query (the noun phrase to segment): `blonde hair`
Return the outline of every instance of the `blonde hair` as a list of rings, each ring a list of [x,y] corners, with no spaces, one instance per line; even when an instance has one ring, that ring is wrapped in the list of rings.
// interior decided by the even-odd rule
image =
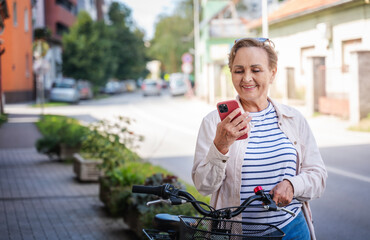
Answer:
[[[276,51],[274,49],[272,40],[266,39],[262,42],[261,39],[255,38],[243,38],[245,39],[236,40],[236,42],[230,51],[228,61],[229,59],[228,65],[231,72],[232,68],[232,65],[234,61],[237,52],[240,48],[247,47],[257,47],[265,50],[268,56],[268,61],[270,70],[276,68],[278,59]]]

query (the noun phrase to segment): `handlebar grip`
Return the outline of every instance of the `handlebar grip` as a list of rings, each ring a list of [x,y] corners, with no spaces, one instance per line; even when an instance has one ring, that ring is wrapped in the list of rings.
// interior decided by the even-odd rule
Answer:
[[[164,190],[164,186],[148,186],[134,185],[132,188],[132,192],[134,193],[138,193],[151,194],[159,196],[159,197],[163,197]]]

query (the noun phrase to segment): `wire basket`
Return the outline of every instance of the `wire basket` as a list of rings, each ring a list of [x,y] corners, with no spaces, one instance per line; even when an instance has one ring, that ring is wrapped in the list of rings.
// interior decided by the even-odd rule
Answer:
[[[275,240],[282,239],[285,234],[278,228],[272,225],[268,224],[259,224],[246,222],[242,221],[224,220],[215,219],[209,218],[204,218],[192,217],[180,216],[180,240],[196,240],[200,239],[219,240],[258,240],[262,239],[264,240],[268,239]]]
[[[149,238],[147,239],[154,240],[171,240],[175,238],[176,234],[171,232],[165,232],[153,229],[143,229],[144,234]]]

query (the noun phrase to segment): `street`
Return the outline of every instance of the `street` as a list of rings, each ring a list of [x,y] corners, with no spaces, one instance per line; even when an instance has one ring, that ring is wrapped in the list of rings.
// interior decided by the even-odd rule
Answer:
[[[203,117],[215,107],[198,100],[184,97],[172,97],[166,93],[159,97],[143,97],[139,91],[110,97],[105,99],[86,101],[82,102],[78,105],[48,108],[43,109],[45,114],[60,114],[74,117],[87,122],[91,122],[97,119],[111,119],[118,115],[132,118],[136,120],[132,127],[134,132],[145,136],[145,140],[140,144],[139,155],[153,163],[164,167],[178,176],[185,181],[191,184],[191,170],[198,128]],[[367,239],[370,234],[370,222],[369,211],[366,207],[366,200],[370,198],[370,179],[369,175],[370,169],[370,133],[351,132],[347,130],[348,122],[334,117],[326,116],[320,116],[307,119],[313,131],[319,146],[329,174],[326,191],[320,199],[311,202],[317,239]],[[5,113],[18,114],[40,114],[42,110],[24,105],[5,105]],[[304,110],[300,106],[299,110]]]

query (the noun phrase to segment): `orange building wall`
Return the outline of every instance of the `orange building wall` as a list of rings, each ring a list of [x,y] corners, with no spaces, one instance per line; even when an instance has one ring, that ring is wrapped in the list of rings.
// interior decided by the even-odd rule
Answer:
[[[1,60],[2,88],[6,99],[6,103],[28,101],[33,99],[34,86],[32,64],[32,14],[31,1],[19,0],[8,0],[7,2],[8,10],[10,17],[4,21],[5,26],[4,31],[0,36],[3,41],[3,46],[6,52],[2,55]],[[14,27],[13,20],[13,3],[17,2],[17,25]],[[25,9],[28,9],[28,32],[25,31]]]

